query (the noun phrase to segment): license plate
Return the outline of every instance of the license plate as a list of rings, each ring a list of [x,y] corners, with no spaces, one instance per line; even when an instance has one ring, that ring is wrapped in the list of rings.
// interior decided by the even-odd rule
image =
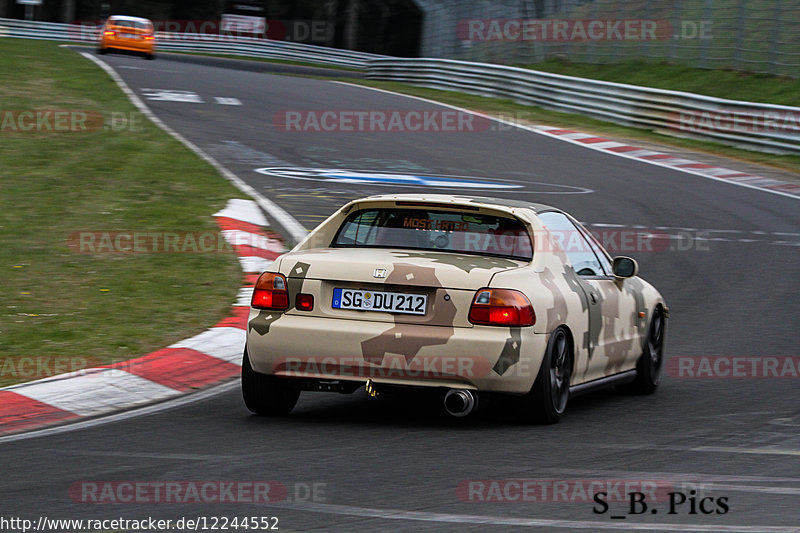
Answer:
[[[399,293],[393,292],[360,290],[335,288],[333,292],[332,307],[338,309],[347,309],[421,315],[426,314],[427,300],[427,295]]]
[[[135,34],[122,33],[121,36],[122,38],[133,39],[139,39],[140,37],[139,35]]]

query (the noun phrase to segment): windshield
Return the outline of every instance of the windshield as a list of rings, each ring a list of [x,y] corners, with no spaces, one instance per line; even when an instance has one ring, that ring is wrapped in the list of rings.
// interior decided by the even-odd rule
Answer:
[[[500,256],[530,261],[532,257],[531,239],[522,222],[511,217],[440,210],[389,208],[356,211],[351,214],[342,225],[332,245],[336,247],[366,247],[415,249]]]

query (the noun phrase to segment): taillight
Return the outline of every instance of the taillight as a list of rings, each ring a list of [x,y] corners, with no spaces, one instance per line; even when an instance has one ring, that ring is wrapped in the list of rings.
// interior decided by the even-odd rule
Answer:
[[[312,294],[300,293],[296,295],[295,308],[302,311],[312,311],[314,299]]]
[[[286,310],[289,306],[289,299],[286,279],[283,275],[269,272],[264,272],[257,280],[253,293],[250,305],[254,308],[277,310]]]
[[[496,326],[530,326],[535,324],[535,314],[529,299],[521,292],[509,289],[493,289],[485,288],[477,291],[472,303],[469,314],[469,321],[474,324]]]
[[[144,40],[154,40],[154,36],[152,35],[145,35],[144,38]]]
[[[115,31],[111,30],[107,30],[103,32],[104,35],[109,36],[113,36],[115,35]]]

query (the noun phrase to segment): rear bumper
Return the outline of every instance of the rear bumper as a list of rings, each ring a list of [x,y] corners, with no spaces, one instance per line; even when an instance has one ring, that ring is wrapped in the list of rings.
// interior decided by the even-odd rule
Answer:
[[[505,328],[480,326],[465,328],[385,323],[270,313],[251,309],[248,325],[247,347],[252,365],[257,372],[290,378],[384,383],[408,386],[464,388],[493,392],[524,393],[531,389],[546,347],[547,335],[535,334],[532,328]]]
[[[153,53],[155,49],[155,45],[152,41],[138,40],[129,40],[103,39],[100,44],[100,48],[106,48],[122,50]]]

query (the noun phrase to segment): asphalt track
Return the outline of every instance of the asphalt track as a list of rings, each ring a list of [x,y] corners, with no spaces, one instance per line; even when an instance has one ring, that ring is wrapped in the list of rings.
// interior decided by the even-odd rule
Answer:
[[[64,518],[179,518],[183,516],[277,516],[282,531],[506,531],[510,530],[799,531],[800,517],[800,413],[796,378],[691,379],[667,375],[655,396],[638,397],[606,392],[575,399],[562,423],[547,427],[521,426],[500,408],[464,423],[440,417],[424,402],[375,401],[357,392],[353,397],[307,392],[288,419],[250,417],[233,385],[179,405],[71,431],[0,443],[1,498],[4,516]],[[152,63],[130,55],[104,58],[161,119],[310,228],[350,198],[377,193],[421,190],[350,183],[280,178],[255,172],[258,167],[328,168],[484,177],[524,187],[491,191],[493,196],[524,197],[562,207],[588,224],[643,227],[685,237],[683,244],[658,252],[630,253],[640,261],[640,274],[661,290],[672,310],[667,350],[670,357],[709,355],[762,357],[798,355],[796,279],[800,278],[800,213],[798,200],[735,186],[601,153],[525,131],[496,127],[480,132],[370,132],[288,133],[273,126],[275,115],[288,110],[436,110],[434,104],[329,81],[276,75],[162,56]],[[655,480],[699,497],[728,498],[728,513],[691,514],[687,504],[672,516],[663,502],[656,513],[626,516],[627,502],[613,503],[606,514],[593,514],[594,502],[575,497],[572,502],[466,502],[456,490],[463,481],[496,479],[563,480]],[[275,504],[221,503],[210,504],[82,503],[69,496],[73,482],[96,481],[276,480],[287,487],[289,499]],[[189,91],[203,102],[155,100],[147,89]],[[237,99],[241,105],[218,104],[214,97]],[[313,483],[319,488],[316,498],[305,497]]]

